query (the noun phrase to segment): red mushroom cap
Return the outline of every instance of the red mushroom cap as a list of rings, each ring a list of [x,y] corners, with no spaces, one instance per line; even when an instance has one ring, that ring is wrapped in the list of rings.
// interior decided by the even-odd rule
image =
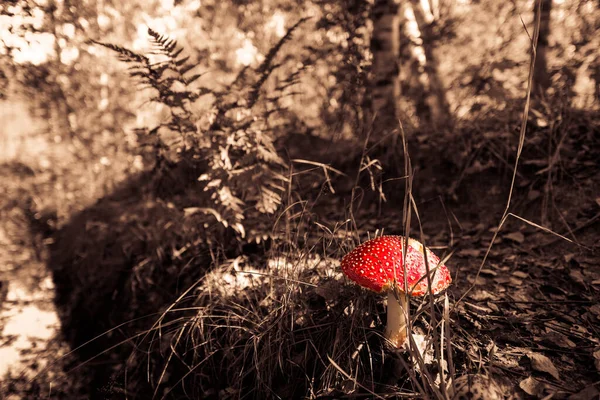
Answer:
[[[427,286],[426,269],[423,252],[423,247],[421,243],[409,237],[406,261],[407,283],[410,290],[404,290],[404,275],[402,247],[404,239],[399,236],[381,236],[365,242],[355,248],[342,259],[341,268],[348,277],[360,285],[376,292],[380,292],[390,289],[395,279],[399,288],[413,296],[420,296],[428,293]],[[446,265],[440,264],[440,259],[430,250],[426,248],[429,269],[432,276],[432,293],[436,294],[447,288],[451,282],[451,277]]]

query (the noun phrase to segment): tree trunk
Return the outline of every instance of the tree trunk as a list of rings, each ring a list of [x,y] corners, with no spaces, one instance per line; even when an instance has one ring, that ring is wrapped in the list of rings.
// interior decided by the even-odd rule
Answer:
[[[420,80],[424,90],[422,94],[423,109],[419,116],[422,121],[429,125],[452,127],[452,118],[446,96],[446,91],[440,78],[437,58],[435,52],[434,16],[431,12],[425,13],[422,1],[418,0],[411,0],[411,4],[415,19],[418,26],[421,38],[421,45],[424,56],[424,61],[420,63]]]
[[[539,35],[537,49],[536,59],[534,67],[532,94],[537,97],[543,96],[543,95],[551,85],[551,81],[547,65],[547,54],[550,32],[550,20],[552,4],[552,0],[538,0],[542,2],[539,8],[537,0],[534,4],[534,23],[537,24],[538,17],[540,21],[539,30]],[[540,15],[538,16],[538,11]]]
[[[51,62],[52,67],[51,81],[49,78],[50,90],[50,94],[53,101],[48,106],[51,117],[49,121],[51,128],[54,133],[74,138],[75,133],[69,120],[69,116],[73,110],[69,104],[68,99],[59,78],[61,74],[64,74],[64,66],[61,61],[61,48],[59,44],[59,40],[60,36],[58,28],[64,21],[64,12],[70,12],[70,1],[65,1],[61,4],[57,0],[53,0],[48,3],[48,21],[47,30],[55,37],[54,46],[55,57]]]
[[[371,51],[373,56],[372,67],[371,90],[372,98],[371,109],[374,119],[373,133],[371,137],[373,142],[379,142],[396,137],[398,130],[398,100],[400,96],[399,65],[399,3],[394,0],[375,0],[372,11],[373,31],[371,39]]]

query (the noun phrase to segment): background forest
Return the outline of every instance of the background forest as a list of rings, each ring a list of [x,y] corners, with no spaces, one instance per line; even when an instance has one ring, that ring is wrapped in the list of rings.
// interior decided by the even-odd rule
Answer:
[[[131,0],[4,0],[0,9],[0,393],[6,399],[293,398],[512,398],[597,399],[600,394],[600,278],[598,222],[600,218],[600,1],[403,0]],[[360,243],[383,233],[414,236],[446,261],[454,282],[445,294],[412,301],[410,326],[416,337],[405,350],[392,349],[382,336],[386,312],[384,299],[351,283],[340,270],[341,257]]]

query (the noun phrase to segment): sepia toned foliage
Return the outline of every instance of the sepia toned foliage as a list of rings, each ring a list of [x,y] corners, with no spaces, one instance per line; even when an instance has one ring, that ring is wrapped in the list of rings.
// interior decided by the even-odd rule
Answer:
[[[27,362],[26,373],[11,371],[0,382],[0,396],[23,398],[340,398],[344,397],[455,398],[594,398],[598,393],[600,303],[596,227],[600,216],[599,13],[597,1],[393,0],[133,0],[11,0],[0,3],[0,192],[0,307],[0,351],[22,342],[19,337],[3,337],[4,323],[30,304],[55,304],[58,344],[16,351]],[[426,243],[446,262],[454,283],[445,295],[411,302],[409,318],[416,337],[405,350],[390,349],[384,338],[386,301],[349,284],[340,272],[339,260],[356,245],[380,234],[405,234]]]
[[[211,215],[226,227],[231,226],[240,236],[245,237],[244,221],[248,205],[261,214],[273,214],[281,204],[281,194],[288,179],[282,172],[286,165],[274,148],[274,128],[269,122],[270,116],[279,112],[278,99],[286,88],[294,84],[300,71],[281,81],[272,90],[267,98],[263,93],[263,86],[274,70],[280,66],[274,61],[281,47],[292,37],[294,30],[305,20],[300,20],[288,30],[278,43],[273,47],[256,70],[244,68],[232,83],[220,92],[201,86],[195,88],[191,87],[202,75],[189,73],[195,67],[188,58],[181,56],[183,49],[177,47],[177,42],[150,29],[148,33],[154,45],[152,55],[165,59],[153,62],[148,57],[116,45],[96,42],[118,53],[120,60],[130,65],[129,74],[140,81],[144,86],[153,89],[158,93],[149,100],[165,105],[170,110],[170,117],[158,126],[138,131],[142,143],[152,145],[155,161],[154,170],[159,173],[164,163],[198,163],[206,165],[205,170],[197,179],[205,184],[204,191],[209,193],[210,202],[189,208],[190,212],[202,212]],[[212,95],[214,101],[204,110],[193,109],[193,105],[200,97]]]

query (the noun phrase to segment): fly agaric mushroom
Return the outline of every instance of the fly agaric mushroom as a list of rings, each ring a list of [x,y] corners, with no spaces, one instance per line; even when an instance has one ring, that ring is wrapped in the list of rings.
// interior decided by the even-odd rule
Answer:
[[[406,268],[403,267],[403,250],[404,238],[400,236],[381,236],[362,243],[343,257],[341,267],[346,276],[363,287],[379,293],[386,291],[388,295],[387,318],[387,325],[385,331],[385,337],[398,348],[403,346],[407,336],[406,310],[407,306],[407,296],[421,296],[428,293],[428,281],[423,249],[423,244],[409,237],[406,258]],[[430,273],[431,289],[432,294],[440,293],[448,287],[451,282],[451,276],[446,266],[440,263],[440,259],[429,249],[425,248]],[[403,292],[398,297],[394,292],[394,286]],[[407,289],[405,286],[405,270]]]

